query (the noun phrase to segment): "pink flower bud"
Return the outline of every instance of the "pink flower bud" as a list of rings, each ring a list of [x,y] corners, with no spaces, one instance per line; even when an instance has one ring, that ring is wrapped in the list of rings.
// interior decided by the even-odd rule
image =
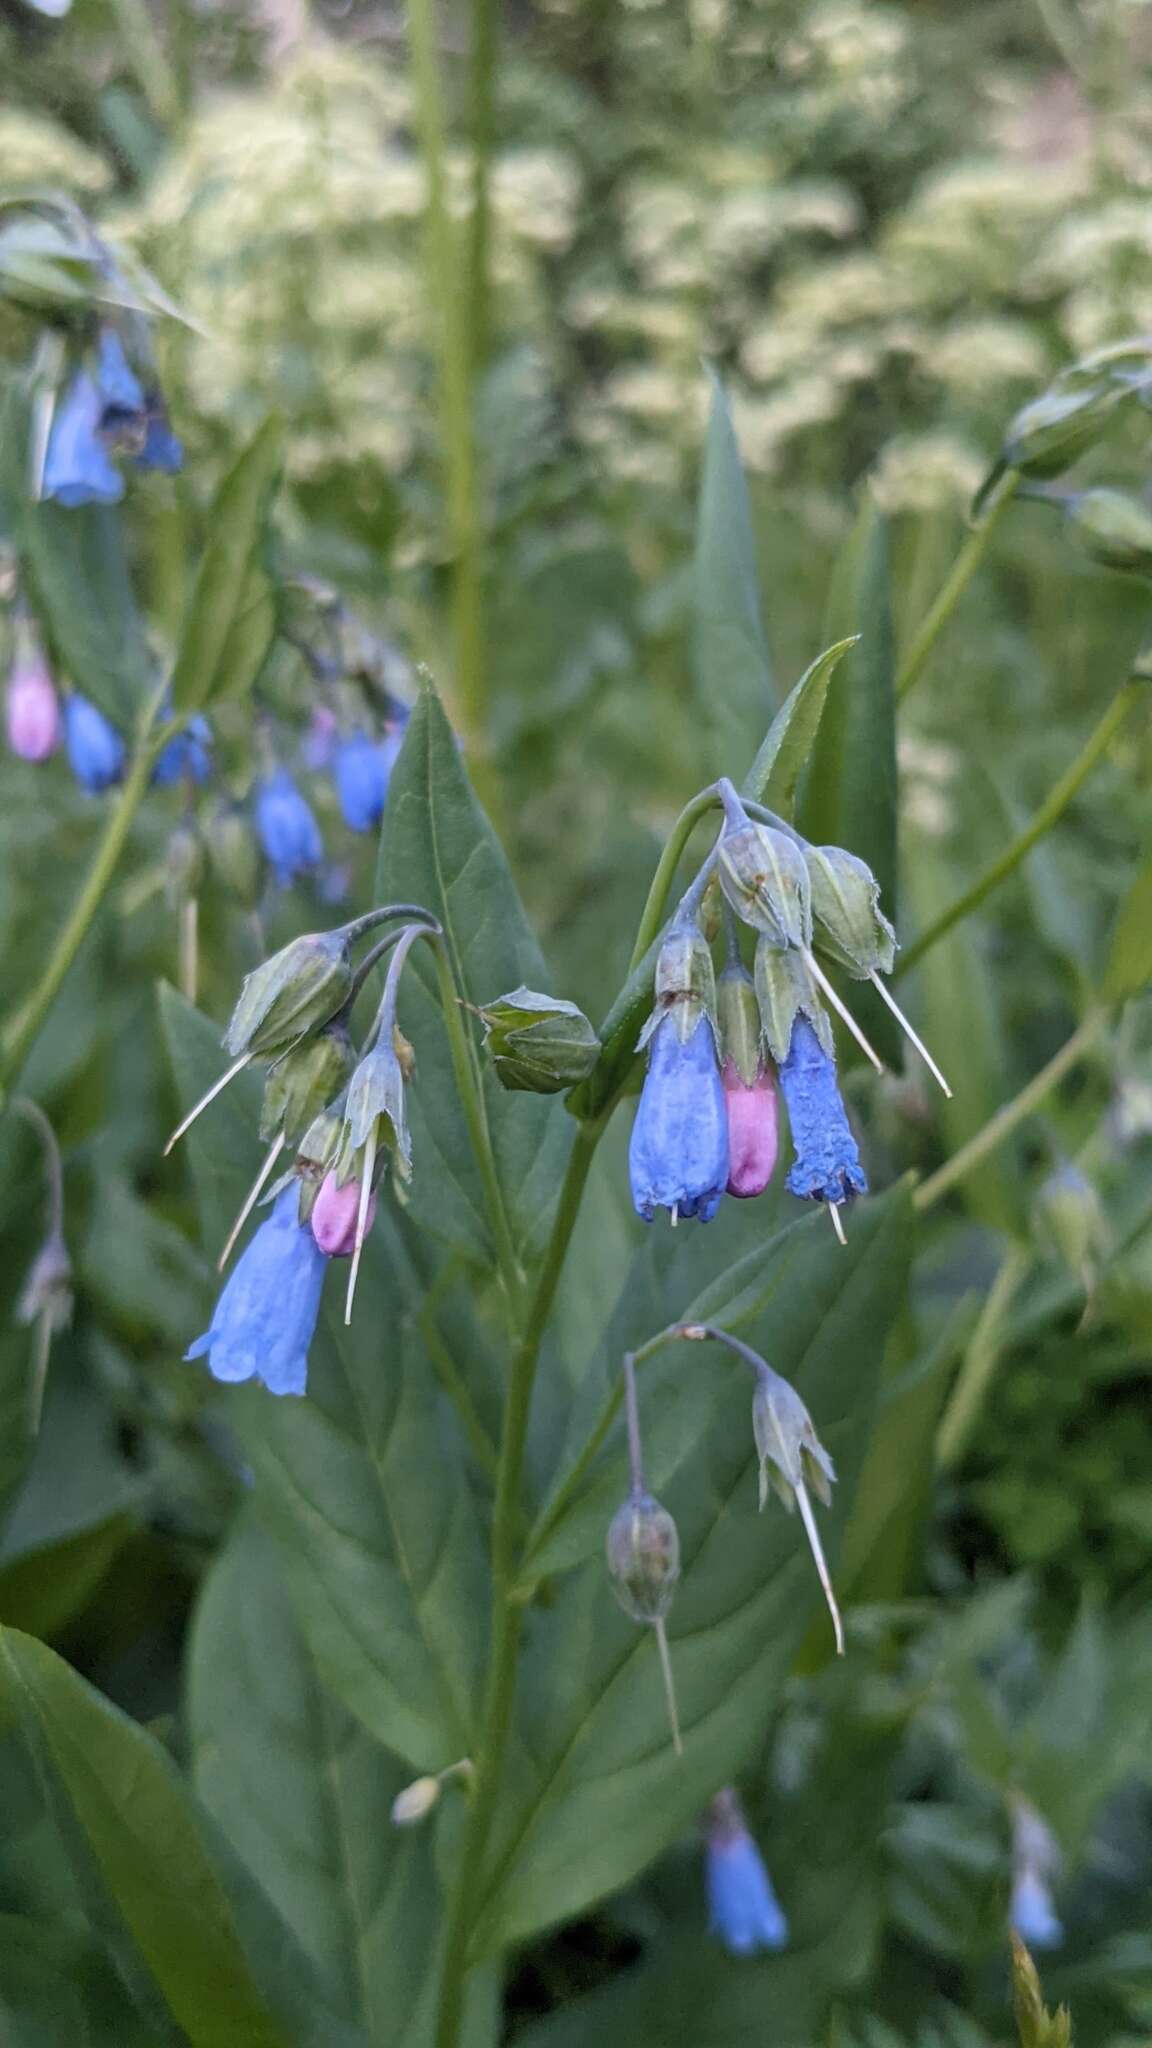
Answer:
[[[338,1185],[333,1171],[325,1176],[312,1210],[311,1227],[318,1248],[328,1257],[350,1257],[355,1249],[356,1225],[360,1196],[360,1181],[353,1179]],[[376,1194],[373,1190],[369,1200],[366,1219],[365,1236],[371,1230],[376,1210]]]
[[[722,1076],[729,1140],[729,1162],[728,1193],[741,1199],[762,1194],[771,1180],[777,1157],[777,1099],[773,1075],[762,1068],[752,1085],[745,1084],[732,1060],[724,1060]]]
[[[59,704],[50,673],[42,657],[37,652],[17,655],[9,675],[6,696],[6,727],[9,746],[16,755],[29,762],[42,762],[52,754],[59,742],[61,727]]]

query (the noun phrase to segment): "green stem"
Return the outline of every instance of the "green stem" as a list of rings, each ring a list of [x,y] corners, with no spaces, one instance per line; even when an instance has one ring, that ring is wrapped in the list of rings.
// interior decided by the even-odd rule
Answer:
[[[1006,1318],[1013,1299],[1033,1260],[1030,1250],[1013,1244],[1006,1252],[980,1314],[937,1433],[936,1450],[938,1464],[946,1470],[956,1464],[966,1444],[1002,1352]]]
[[[1075,1066],[1101,1032],[1109,1013],[1098,1008],[1090,1012],[1071,1036],[1040,1072],[1009,1102],[1001,1107],[986,1124],[917,1190],[913,1198],[914,1206],[921,1212],[928,1209],[1005,1141],[1011,1134],[1039,1105],[1070,1069]]]
[[[1147,691],[1147,681],[1132,675],[1118,691],[1079,754],[1022,831],[995,861],[926,928],[895,964],[893,980],[910,970],[954,925],[965,918],[1012,873],[1032,849],[1057,823],[1123,724],[1138,697]]]
[[[919,679],[941,632],[950,619],[963,593],[985,554],[995,531],[1013,499],[1019,479],[1015,471],[1007,471],[989,495],[980,520],[964,543],[943,586],[920,626],[898,670],[895,685],[897,697],[903,700]]]
[[[518,1318],[525,1280],[516,1252],[503,1192],[496,1167],[481,1083],[475,1065],[472,1048],[461,1018],[459,1001],[443,936],[425,928],[418,934],[431,940],[435,959],[441,1004],[454,1072],[489,1211],[500,1273],[514,1318]]]
[[[677,868],[696,824],[711,809],[718,807],[720,801],[715,784],[696,795],[682,810],[665,844],[649,890],[628,969],[630,975],[639,964],[660,931]]]
[[[495,128],[495,93],[498,23],[498,0],[472,0],[472,38],[470,59],[471,137],[472,153],[472,195],[468,244],[468,328],[473,385],[487,363],[490,345],[489,283],[491,214],[490,195],[490,166]]]
[[[179,123],[182,110],[180,80],[169,59],[146,0],[113,0],[123,55],[135,74],[149,110],[162,130],[170,136]]]
[[[484,785],[486,752],[486,657],[483,608],[483,552],[472,400],[472,351],[468,329],[469,304],[461,274],[461,252],[448,208],[445,178],[446,138],[437,37],[436,0],[408,0],[408,24],[419,133],[427,186],[427,241],[429,296],[435,323],[448,530],[453,552],[454,685],[463,734],[469,749],[474,774]]]
[[[523,1332],[512,1362],[503,1422],[492,1534],[492,1613],[488,1673],[475,1753],[477,1768],[459,1865],[449,1905],[435,2048],[457,2048],[463,2019],[469,1944],[486,1849],[498,1801],[511,1726],[524,1607],[515,1596],[515,1565],[529,1415],[539,1351],[603,1123],[582,1125],[576,1134],[546,1251]]]
[[[155,756],[167,733],[152,736],[160,702],[154,702],[145,714],[132,763],[109,816],[84,883],[39,982],[17,1016],[13,1018],[0,1040],[0,1082],[8,1086],[15,1080],[95,918],[115,872],[148,783]]]

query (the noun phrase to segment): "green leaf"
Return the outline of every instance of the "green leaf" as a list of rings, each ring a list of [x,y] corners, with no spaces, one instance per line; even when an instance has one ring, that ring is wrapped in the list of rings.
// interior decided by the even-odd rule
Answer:
[[[762,2048],[769,2038],[773,2048],[808,2048],[823,2037],[834,1985],[815,1965],[811,1953],[742,1959],[737,1965],[705,1934],[678,1928],[674,1940],[664,1939],[638,1967],[617,1974],[597,1991],[576,2000],[517,2036],[517,2048],[587,2048],[590,2042],[627,2043],[629,2048]],[[766,2034],[766,2015],[771,2014],[771,2034]]]
[[[1152,856],[1139,870],[1120,908],[1116,921],[1101,990],[1102,999],[1107,1003],[1123,1001],[1145,990],[1152,979]]]
[[[434,692],[427,688],[416,705],[390,785],[377,870],[376,902],[411,901],[431,909],[443,926],[459,997],[478,1007],[518,984],[548,991],[548,973],[519,899],[503,850],[470,786],[455,735]],[[418,947],[405,978],[400,1005],[401,1026],[417,1049],[417,1077],[409,1093],[414,1169],[407,1206],[416,1222],[486,1266],[491,1264],[491,1238],[479,1176],[475,1168],[426,949]],[[496,1163],[514,1241],[524,1253],[542,1240],[562,1171],[572,1127],[558,1100],[506,1092],[476,1051]]]
[[[264,564],[269,511],[279,474],[282,436],[278,419],[267,419],[222,480],[207,517],[208,538],[193,587],[175,659],[171,688],[174,710],[193,712],[224,696],[239,697],[251,687],[265,659],[275,631],[275,594]]]
[[[0,417],[0,510],[17,548],[30,600],[57,666],[122,729],[130,728],[156,680],[143,624],[133,596],[118,508],[95,505],[67,508],[48,501],[34,502],[28,493],[27,456],[31,432],[28,407],[21,394],[12,389]]]
[[[422,2048],[430,2042],[442,1906],[433,1863],[434,1828],[396,1829],[390,1819],[392,1801],[411,1776],[373,1740],[324,1689],[287,1598],[280,1566],[268,1538],[245,1519],[217,1560],[204,1586],[194,1624],[189,1665],[189,1711],[195,1783],[200,1796],[330,1984],[335,2003],[383,2048]],[[448,1800],[464,1796],[449,1787]]]
[[[826,649],[808,668],[775,716],[741,790],[744,796],[763,803],[790,819],[792,815],[799,778],[807,763],[818,734],[832,676],[843,657],[858,644],[858,635],[851,635]]]
[[[870,497],[865,498],[833,579],[826,629],[828,639],[855,630],[859,643],[834,672],[811,759],[801,812],[803,834],[815,844],[842,845],[867,863],[880,885],[884,911],[895,922],[898,911],[897,866],[898,787],[896,745],[895,652],[891,602],[887,522]],[[871,989],[853,988],[851,1004],[866,1032],[895,1065],[903,1058],[903,1041],[891,1015]]]
[[[363,1258],[353,1326],[342,1325],[345,1266],[336,1261],[309,1362],[309,1390],[306,1400],[278,1399],[257,1386],[225,1395],[256,1473],[258,1506],[282,1545],[289,1586],[322,1676],[364,1724],[420,1769],[439,1768],[468,1751],[472,1714],[482,1675],[485,1584],[478,1521],[464,1469],[455,1416],[446,1407],[416,1329],[423,1292],[404,1255],[401,1238],[383,1206]],[[245,1074],[196,1124],[187,1141],[199,1191],[206,1242],[220,1242],[254,1172],[258,1084]],[[214,1028],[170,990],[162,991],[162,1017],[181,1103],[194,1102],[221,1067]]]
[[[776,698],[760,611],[755,544],[747,488],[723,386],[711,371],[712,396],[698,506],[694,576],[693,649],[698,699],[707,735],[706,764],[701,780],[723,772],[735,776],[756,746]]]
[[[684,1758],[676,1758],[666,1730],[654,1637],[628,1621],[615,1605],[599,1557],[559,1584],[553,1606],[535,1618],[526,1653],[522,1705],[525,1759],[506,1783],[487,1875],[480,1941],[497,1948],[582,1909],[629,1880],[685,1827],[717,1786],[734,1775],[762,1738],[792,1660],[821,1596],[800,1527],[780,1510],[758,1515],[750,1375],[725,1374],[726,1395],[661,1497],[678,1522],[684,1574],[668,1623],[684,1736]],[[787,1283],[763,1297],[754,1282],[726,1319],[799,1389],[840,1472],[833,1510],[822,1518],[831,1561],[848,1514],[868,1438],[887,1332],[903,1300],[912,1235],[908,1191],[903,1185],[879,1200],[853,1208],[848,1250],[839,1249],[824,1218],[811,1220],[828,1234],[820,1250],[807,1223]],[[718,1371],[712,1355],[696,1347],[671,1354],[682,1380],[698,1382]],[[645,1442],[656,1434],[665,1382],[656,1377],[639,1389]],[[614,1504],[626,1492],[626,1470],[620,1460]],[[683,1298],[672,1294],[664,1318],[680,1313]]]
[[[290,2048],[294,2037],[275,2020],[253,1980],[219,1876],[213,1865],[190,1798],[169,1758],[147,1734],[97,1693],[46,1646],[12,1629],[0,1630],[0,1709],[19,1723],[72,1824],[86,1844],[130,1934],[158,1984],[173,2016],[197,2048]]]

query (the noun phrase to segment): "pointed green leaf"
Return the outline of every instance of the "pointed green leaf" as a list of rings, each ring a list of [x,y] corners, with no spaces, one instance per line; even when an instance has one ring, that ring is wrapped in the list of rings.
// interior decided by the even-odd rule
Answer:
[[[339,2010],[362,2025],[369,2040],[396,2048],[425,2048],[431,2039],[436,1983],[435,1954],[442,1924],[442,1904],[433,1864],[434,1826],[399,1830],[390,1821],[392,1801],[411,1777],[323,1687],[288,1600],[277,1554],[255,1524],[245,1519],[217,1560],[202,1592],[193,1631],[189,1667],[189,1711],[195,1783],[203,1801],[325,1977]],[[460,1800],[463,1791],[452,1785],[445,1798]]]
[[[390,785],[377,870],[377,902],[420,902],[442,922],[459,997],[477,1007],[519,984],[547,991],[550,981],[501,847],[469,783],[458,743],[435,692],[425,689],[413,714]],[[482,1191],[454,1078],[430,960],[419,947],[405,979],[400,1006],[401,1025],[417,1050],[417,1079],[410,1093],[413,1169],[408,1205],[415,1221],[487,1266],[491,1264],[491,1238]],[[525,1252],[544,1235],[572,1128],[558,1100],[505,1091],[476,1052],[494,1153],[514,1242]],[[480,1042],[471,1019],[464,1013],[475,1050]]]
[[[1139,870],[1118,912],[1101,990],[1104,1002],[1119,1002],[1143,992],[1152,980],[1152,856]]]
[[[798,783],[817,738],[832,677],[841,659],[857,645],[859,636],[853,634],[825,650],[809,667],[774,718],[743,785],[741,793],[791,819]]]
[[[482,1669],[486,1600],[479,1527],[454,1416],[446,1407],[415,1325],[423,1298],[384,1201],[364,1254],[353,1326],[342,1324],[347,1264],[333,1260],[310,1361],[308,1397],[279,1399],[256,1386],[225,1395],[256,1473],[258,1507],[281,1543],[288,1584],[322,1677],[365,1724],[419,1769],[437,1768],[467,1751]],[[198,1186],[206,1245],[221,1243],[257,1167],[258,1082],[244,1074],[198,1121],[186,1140]],[[197,1101],[222,1067],[215,1029],[170,990],[164,990],[162,1016],[181,1105]]]
[[[194,583],[176,655],[171,684],[172,704],[177,711],[196,712],[220,697],[241,695],[251,687],[269,650],[275,629],[275,596],[265,565],[269,509],[279,475],[282,435],[277,419],[266,420],[229,470],[218,489],[207,518],[207,541]]]
[[[197,2047],[290,2048],[294,2037],[274,2017],[257,1986],[239,1938],[226,1893],[199,1826],[193,1802],[170,1759],[155,1741],[102,1697],[44,1644],[7,1628],[0,1633],[0,1710],[19,1724],[90,1853],[134,1941],[155,1978],[176,2021]]]
[[[712,398],[699,496],[694,574],[693,651],[698,699],[707,736],[705,779],[718,773],[737,777],[756,746],[776,698],[761,617],[754,536],[746,483],[723,385],[711,372]]]
[[[505,1945],[584,1908],[629,1880],[685,1827],[715,1788],[733,1776],[762,1739],[787,1671],[821,1597],[801,1528],[778,1507],[758,1516],[749,1374],[725,1374],[726,1396],[661,1497],[678,1522],[684,1573],[667,1623],[684,1733],[684,1756],[677,1759],[666,1730],[655,1640],[617,1610],[599,1557],[559,1584],[553,1606],[533,1621],[522,1694],[526,1761],[506,1783],[487,1876],[481,1939],[485,1947]],[[911,1235],[908,1189],[853,1208],[847,1251],[838,1247],[829,1227],[822,1252],[807,1239],[786,1284],[763,1302],[754,1286],[725,1318],[798,1388],[839,1471],[833,1511],[820,1514],[832,1568],[869,1435],[885,1338],[904,1297]],[[698,1380],[718,1370],[702,1346],[675,1360],[682,1378]],[[657,1425],[663,1380],[640,1385],[645,1441]]]

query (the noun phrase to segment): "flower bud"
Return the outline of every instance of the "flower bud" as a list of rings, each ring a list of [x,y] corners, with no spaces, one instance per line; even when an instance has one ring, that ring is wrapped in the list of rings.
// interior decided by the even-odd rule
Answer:
[[[725,1060],[721,1069],[727,1119],[729,1163],[726,1189],[730,1195],[743,1199],[759,1196],[768,1187],[775,1169],[778,1150],[778,1118],[776,1086],[772,1073],[761,1066],[754,1082],[747,1086],[732,1062]]]
[[[1051,478],[1065,471],[1100,438],[1108,418],[1128,393],[1125,385],[1106,376],[1088,377],[1075,370],[1058,379],[1041,396],[1025,405],[1011,420],[1006,431],[1001,465],[1032,477]]]
[[[799,1014],[809,1018],[824,1049],[831,1057],[834,1047],[831,1026],[808,967],[801,954],[793,949],[781,950],[765,935],[758,943],[755,960],[755,987],[760,1013],[764,1041],[778,1065],[786,1059],[792,1044],[795,1022]]]
[[[355,1248],[360,1197],[360,1185],[354,1178],[341,1183],[333,1171],[326,1174],[312,1205],[310,1218],[313,1235],[320,1250],[328,1257],[351,1257]],[[369,1196],[365,1223],[364,1236],[370,1231],[375,1218],[377,1198],[374,1190]]]
[[[1049,1176],[1041,1186],[1037,1200],[1037,1217],[1064,1262],[1077,1275],[1090,1277],[1108,1246],[1108,1225],[1098,1192],[1080,1170],[1067,1162]]]
[[[717,849],[718,874],[723,893],[737,915],[780,947],[808,946],[811,938],[811,912],[808,876],[800,846],[784,833],[730,809]]]
[[[858,979],[866,979],[875,971],[891,973],[896,949],[895,931],[881,910],[879,885],[867,864],[853,854],[836,846],[806,847],[804,856],[810,882],[817,947]]]
[[[1152,574],[1152,510],[1143,500],[1123,491],[1104,486],[1072,494],[1066,505],[1067,525],[1073,538],[1091,559],[1114,570]]]
[[[423,1821],[438,1803],[442,1790],[440,1778],[433,1776],[424,1776],[410,1783],[396,1796],[391,1809],[392,1824],[399,1827],[413,1826]]]
[[[607,1566],[619,1603],[632,1620],[642,1623],[656,1623],[668,1614],[680,1574],[680,1552],[678,1532],[671,1516],[649,1492],[636,1492],[618,1509],[609,1526],[606,1539]]]
[[[251,822],[243,808],[237,805],[225,805],[215,812],[207,827],[207,842],[211,864],[223,887],[246,908],[253,908],[258,901],[263,883],[264,861]]]
[[[77,783],[88,795],[100,794],[121,780],[125,757],[124,742],[116,729],[97,706],[74,691],[66,699],[64,709],[65,744],[68,759]]]
[[[294,1171],[299,1181],[298,1216],[302,1223],[310,1220],[322,1183],[338,1157],[343,1129],[343,1105],[331,1104],[317,1115],[308,1128],[297,1150]]]
[[[486,1029],[484,1042],[504,1088],[546,1094],[563,1091],[587,1077],[600,1054],[600,1042],[591,1023],[575,1004],[521,987],[483,1007],[481,1013]]]
[[[331,932],[306,934],[296,939],[247,976],[223,1041],[225,1049],[234,1057],[244,1054],[270,1054],[289,1046],[333,1017],[347,999],[353,984],[346,927]]]
[[[731,1066],[745,1086],[752,1087],[762,1069],[760,1012],[752,979],[738,960],[733,960],[718,977],[716,988],[718,1052],[725,1068]]]
[[[73,1307],[72,1264],[62,1237],[54,1232],[45,1241],[29,1269],[16,1309],[17,1320],[23,1324],[31,1324],[46,1315],[53,1330],[63,1329],[70,1321]]]
[[[8,679],[5,704],[7,740],[12,752],[25,761],[39,763],[49,758],[59,743],[61,728],[60,708],[51,674],[42,653],[26,632],[19,637],[16,655]]]
[[[259,1130],[265,1144],[282,1132],[288,1142],[311,1124],[314,1118],[341,1093],[349,1079],[355,1058],[349,1033],[343,1022],[336,1018],[314,1036],[288,1049],[270,1068],[266,1077]]]

